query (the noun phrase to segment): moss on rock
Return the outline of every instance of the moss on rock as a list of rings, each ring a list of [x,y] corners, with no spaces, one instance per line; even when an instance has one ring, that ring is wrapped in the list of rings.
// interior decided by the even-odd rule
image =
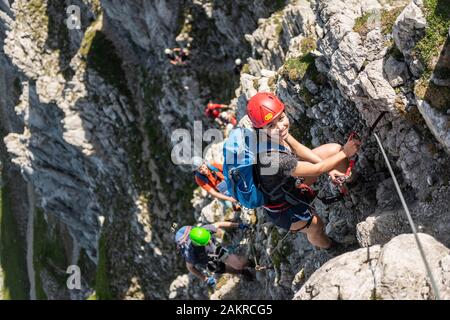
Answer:
[[[301,56],[297,58],[291,58],[286,61],[282,68],[281,74],[285,77],[292,81],[297,81],[304,77],[308,69],[314,64],[315,59],[309,52],[308,54]]]

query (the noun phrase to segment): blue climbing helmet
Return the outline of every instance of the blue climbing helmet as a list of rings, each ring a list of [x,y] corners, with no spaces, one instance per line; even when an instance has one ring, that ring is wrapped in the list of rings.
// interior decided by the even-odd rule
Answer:
[[[189,234],[192,229],[192,226],[183,226],[176,232],[175,236],[175,240],[177,247],[177,249],[179,249],[185,245],[189,239]]]

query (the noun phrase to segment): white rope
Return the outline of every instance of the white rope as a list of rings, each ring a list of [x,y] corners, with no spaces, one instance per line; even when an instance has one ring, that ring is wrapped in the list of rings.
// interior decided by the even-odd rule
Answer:
[[[431,269],[425,255],[422,245],[418,236],[417,231],[409,210],[407,206],[401,190],[398,183],[389,161],[380,140],[378,136],[374,132],[374,135],[380,148],[393,180],[397,191],[407,216],[409,223],[414,234],[415,240],[419,250],[431,283],[436,299],[440,301],[439,291],[431,271]]]

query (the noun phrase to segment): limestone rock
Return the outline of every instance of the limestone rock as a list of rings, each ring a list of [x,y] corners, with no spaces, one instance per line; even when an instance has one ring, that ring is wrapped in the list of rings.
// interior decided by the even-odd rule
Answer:
[[[394,25],[393,30],[393,38],[398,49],[404,53],[409,54],[414,47],[416,43],[418,37],[426,25],[426,20],[423,13],[422,9],[412,0],[410,3],[402,12],[397,18]]]
[[[360,101],[375,108],[380,111],[388,111],[395,112],[394,105],[396,95],[394,90],[389,83],[383,76],[383,60],[375,60],[377,61],[370,62],[363,71],[358,76],[359,85],[365,94],[365,97],[359,97]]]
[[[407,79],[408,75],[408,71],[405,63],[397,60],[391,56],[386,60],[386,61],[384,65],[384,71],[386,75],[390,85],[393,87],[399,87],[397,86],[404,84]]]
[[[412,234],[404,234],[396,237],[383,246],[376,245],[346,253],[329,261],[313,274],[300,290],[295,295],[294,299],[302,300],[335,299],[351,300],[356,299],[370,300],[381,299],[404,299],[425,300],[434,298],[424,265]],[[448,299],[450,295],[450,288],[444,284],[448,283],[450,274],[447,267],[450,250],[428,235],[422,234],[419,235],[432,271],[437,283],[442,299]]]
[[[356,234],[360,247],[366,247],[374,245],[382,245],[384,244],[394,237],[403,233],[410,231],[410,228],[408,222],[405,218],[405,214],[403,210],[398,210],[394,211],[389,211],[375,214],[370,216],[364,221],[357,224],[356,229]]]
[[[450,115],[444,115],[440,112],[434,108],[429,105],[426,101],[420,100],[418,104],[418,108],[422,116],[425,120],[428,127],[438,141],[445,147],[446,151],[450,154],[450,131],[448,130],[450,123]]]

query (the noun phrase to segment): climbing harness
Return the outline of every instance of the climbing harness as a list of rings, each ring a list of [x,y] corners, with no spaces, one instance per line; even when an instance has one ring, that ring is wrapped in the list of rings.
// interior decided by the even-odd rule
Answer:
[[[374,133],[376,140],[381,151],[392,178],[398,194],[406,214],[410,225],[413,232],[415,240],[419,250],[431,283],[433,290],[435,294],[436,300],[440,300],[440,296],[438,288],[430,267],[425,255],[425,253],[419,238],[417,234],[417,231],[409,210],[400,188],[398,182],[391,166],[386,154],[378,135]]]

